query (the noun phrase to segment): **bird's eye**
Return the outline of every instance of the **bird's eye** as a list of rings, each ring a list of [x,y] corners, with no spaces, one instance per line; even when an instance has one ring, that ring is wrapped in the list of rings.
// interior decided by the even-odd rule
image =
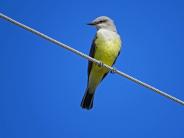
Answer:
[[[97,23],[104,23],[105,21],[106,20],[102,20]]]

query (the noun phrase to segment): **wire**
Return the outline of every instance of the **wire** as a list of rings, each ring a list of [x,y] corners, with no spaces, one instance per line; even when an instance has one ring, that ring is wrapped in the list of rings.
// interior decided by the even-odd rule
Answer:
[[[1,13],[0,14],[0,18],[1,18],[18,26],[39,36],[55,44],[72,52],[90,61],[95,63],[100,66],[107,68],[108,70],[113,72],[130,80],[151,90],[159,94],[176,102],[182,105],[184,105],[184,101],[181,100],[156,88],[135,78],[129,75],[114,68],[103,63],[102,62],[95,59],[75,49],[69,46],[54,39],[34,29],[19,22]]]

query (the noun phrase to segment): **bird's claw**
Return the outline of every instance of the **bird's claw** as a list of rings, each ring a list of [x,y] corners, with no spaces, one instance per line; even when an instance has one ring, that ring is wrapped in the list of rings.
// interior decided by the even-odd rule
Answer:
[[[116,72],[116,68],[114,66],[113,69],[109,72],[113,74]]]
[[[103,62],[100,61],[98,65],[99,67],[103,67],[104,66]]]

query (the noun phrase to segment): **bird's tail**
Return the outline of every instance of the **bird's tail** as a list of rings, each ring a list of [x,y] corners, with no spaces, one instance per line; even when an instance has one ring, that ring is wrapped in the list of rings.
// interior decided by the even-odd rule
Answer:
[[[88,110],[92,109],[93,105],[94,93],[95,92],[89,92],[89,89],[87,88],[84,96],[83,97],[82,101],[81,102],[81,107]]]

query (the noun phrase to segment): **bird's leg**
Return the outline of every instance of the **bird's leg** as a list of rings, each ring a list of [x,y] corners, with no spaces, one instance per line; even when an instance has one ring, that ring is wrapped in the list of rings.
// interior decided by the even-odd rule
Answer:
[[[116,72],[116,68],[114,66],[113,69],[109,72],[113,74]]]

